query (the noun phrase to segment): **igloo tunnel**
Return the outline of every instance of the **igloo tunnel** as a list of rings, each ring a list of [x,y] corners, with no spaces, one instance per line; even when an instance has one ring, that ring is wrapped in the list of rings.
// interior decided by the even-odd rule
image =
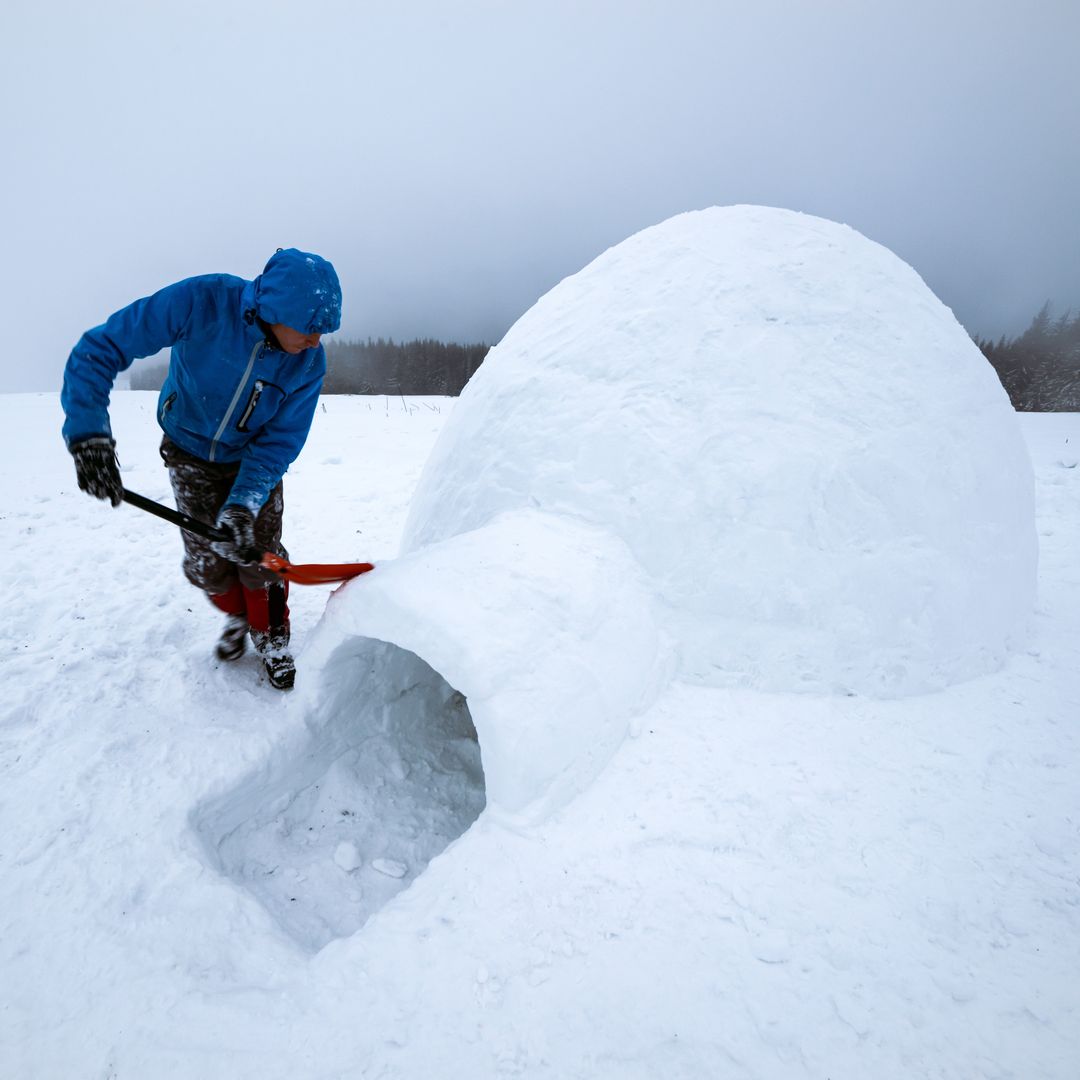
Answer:
[[[634,717],[649,707],[670,679],[673,664],[669,642],[659,626],[655,601],[640,570],[622,542],[599,528],[563,517],[527,510],[503,513],[480,529],[454,536],[382,566],[335,593],[305,654],[307,707],[313,718],[335,718],[368,689],[350,655],[355,640],[384,640],[418,655],[466,698],[481,747],[488,805],[498,816],[527,820],[543,817],[578,793],[600,770],[624,738]]]

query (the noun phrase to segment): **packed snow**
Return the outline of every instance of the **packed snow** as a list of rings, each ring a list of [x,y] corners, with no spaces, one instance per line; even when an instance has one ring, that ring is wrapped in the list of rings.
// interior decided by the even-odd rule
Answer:
[[[0,1075],[18,1077],[841,1077],[1074,1077],[1080,1073],[1080,848],[1078,483],[1079,416],[1016,416],[949,314],[896,257],[842,227],[775,210],[687,215],[629,240],[553,291],[507,336],[460,400],[324,398],[306,450],[286,479],[286,543],[296,561],[374,560],[377,570],[342,587],[292,590],[298,690],[286,696],[262,683],[254,657],[223,666],[211,658],[220,615],[181,578],[179,534],[157,519],[78,494],[54,395],[0,396],[0,536],[5,540],[7,685],[0,729]],[[127,487],[167,502],[151,394],[115,393],[113,421]],[[1039,604],[1030,612],[1038,535]]]

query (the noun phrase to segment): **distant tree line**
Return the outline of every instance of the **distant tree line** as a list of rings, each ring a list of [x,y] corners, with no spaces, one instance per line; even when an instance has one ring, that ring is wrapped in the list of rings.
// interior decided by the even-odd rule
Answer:
[[[421,339],[400,343],[389,340],[370,338],[363,342],[329,340],[326,344],[328,370],[323,386],[323,394],[430,395],[457,396],[480,366],[490,347],[485,344],[460,345],[429,339]],[[159,390],[167,374],[168,363],[135,363],[128,373],[131,390]]]
[[[327,374],[324,384],[324,394],[385,394],[457,396],[480,366],[490,347],[485,344],[453,344],[430,339],[421,339],[400,343],[389,340],[368,338],[365,342],[327,342]]]
[[[1025,411],[1080,411],[1080,315],[1073,317],[1067,312],[1055,319],[1048,301],[1034,318],[1028,329],[1014,339],[1001,338],[996,342],[975,338],[976,343],[995,369],[1015,409]]]

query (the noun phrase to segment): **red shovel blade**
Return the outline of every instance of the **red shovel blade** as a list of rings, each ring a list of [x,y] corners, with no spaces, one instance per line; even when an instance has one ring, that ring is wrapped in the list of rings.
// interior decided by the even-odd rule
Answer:
[[[374,565],[369,563],[323,564],[294,564],[270,552],[265,552],[259,566],[278,574],[282,578],[292,583],[310,585],[332,583],[348,580],[374,569]]]

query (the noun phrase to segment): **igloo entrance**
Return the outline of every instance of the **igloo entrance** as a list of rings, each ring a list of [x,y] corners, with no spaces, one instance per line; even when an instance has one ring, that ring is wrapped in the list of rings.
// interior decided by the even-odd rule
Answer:
[[[216,869],[251,891],[287,934],[308,950],[316,951],[335,938],[350,935],[424,870],[430,861],[470,827],[485,806],[486,796],[479,744],[465,697],[419,656],[393,645],[364,637],[342,641],[333,658],[334,693],[324,701],[305,744],[281,750],[267,766],[228,793],[199,807],[192,821]]]

